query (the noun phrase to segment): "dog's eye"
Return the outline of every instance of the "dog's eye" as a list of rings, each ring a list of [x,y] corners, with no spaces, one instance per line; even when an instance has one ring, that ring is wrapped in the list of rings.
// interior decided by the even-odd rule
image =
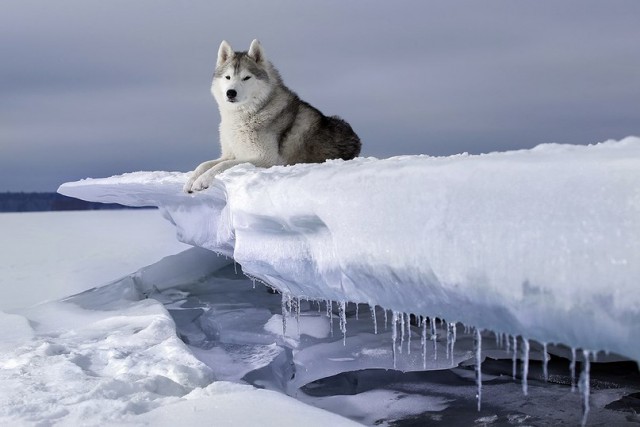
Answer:
[[[224,77],[228,80],[230,80],[230,76],[228,75]]]
[[[247,76],[243,78],[243,81],[246,81],[250,79],[251,77],[252,76]]]

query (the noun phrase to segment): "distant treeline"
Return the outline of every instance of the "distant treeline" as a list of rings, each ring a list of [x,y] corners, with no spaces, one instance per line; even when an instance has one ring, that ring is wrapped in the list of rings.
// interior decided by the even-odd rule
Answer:
[[[9,192],[5,193],[0,193],[0,212],[27,212],[50,211],[89,210],[140,209],[138,208],[132,208],[117,204],[107,204],[103,203],[89,202],[69,197],[56,193],[40,193]]]

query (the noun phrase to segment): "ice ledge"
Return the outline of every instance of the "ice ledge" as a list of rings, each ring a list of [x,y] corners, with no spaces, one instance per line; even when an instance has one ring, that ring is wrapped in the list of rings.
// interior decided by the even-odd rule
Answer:
[[[179,240],[233,257],[243,266],[244,271],[290,295],[316,299],[365,303],[393,310],[439,317],[543,342],[556,343],[598,351],[612,351],[640,361],[640,138],[630,137],[618,142],[612,141],[591,146],[544,145],[528,150],[474,156],[462,155],[449,157],[407,156],[381,160],[371,159],[259,169],[247,164],[228,170],[210,190],[189,196],[181,191],[188,174],[173,172],[137,172],[104,179],[88,179],[61,185],[59,193],[89,201],[114,202],[132,206],[157,206],[176,227]]]

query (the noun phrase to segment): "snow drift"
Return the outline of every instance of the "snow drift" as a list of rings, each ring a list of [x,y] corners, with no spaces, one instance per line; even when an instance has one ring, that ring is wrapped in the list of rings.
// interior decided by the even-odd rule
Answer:
[[[172,172],[139,172],[103,179],[88,179],[61,185],[59,193],[90,201],[117,203],[132,206],[157,206],[176,227],[179,240],[233,257],[247,274],[277,288],[285,297],[365,303],[395,311],[441,318],[545,343],[560,343],[576,348],[617,353],[637,361],[640,355],[640,138],[631,137],[590,146],[544,144],[531,150],[450,157],[406,156],[380,160],[373,158],[260,169],[245,163],[222,174],[214,187],[195,195],[184,194],[181,190],[188,174]]]

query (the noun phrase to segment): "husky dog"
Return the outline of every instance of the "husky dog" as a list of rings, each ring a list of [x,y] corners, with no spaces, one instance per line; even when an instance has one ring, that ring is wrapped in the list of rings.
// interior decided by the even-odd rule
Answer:
[[[184,187],[184,191],[191,192],[206,189],[211,185],[216,175],[238,164],[249,162],[259,167],[322,162],[328,159],[352,159],[360,153],[361,142],[348,123],[335,116],[328,117],[301,99],[284,85],[278,72],[266,58],[262,47],[258,40],[253,40],[248,52],[235,52],[225,40],[220,44],[211,91],[218,104],[221,117],[220,129],[221,158],[199,164]]]

